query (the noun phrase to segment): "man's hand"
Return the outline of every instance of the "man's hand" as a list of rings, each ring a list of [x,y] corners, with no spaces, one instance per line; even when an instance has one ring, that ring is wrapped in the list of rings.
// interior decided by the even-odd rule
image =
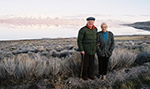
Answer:
[[[83,51],[80,52],[83,54],[85,54],[85,52]]]
[[[100,45],[100,42],[98,42],[98,45]]]

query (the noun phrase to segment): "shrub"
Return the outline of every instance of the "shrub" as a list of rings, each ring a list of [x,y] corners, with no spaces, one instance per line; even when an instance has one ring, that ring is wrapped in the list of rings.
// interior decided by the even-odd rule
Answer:
[[[150,62],[150,48],[146,49],[144,52],[140,52],[137,56],[135,63],[135,64],[139,64],[140,65],[145,63],[146,62]]]
[[[114,49],[112,56],[110,58],[108,66],[110,67],[108,67],[109,69],[110,70],[118,68],[127,67],[133,64],[136,58],[136,54],[126,49],[122,49],[118,48],[119,49]]]

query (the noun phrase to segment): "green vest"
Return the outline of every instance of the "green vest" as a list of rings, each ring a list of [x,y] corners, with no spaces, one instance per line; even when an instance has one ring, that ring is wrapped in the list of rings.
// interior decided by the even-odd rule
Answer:
[[[77,41],[79,49],[79,51],[85,51],[85,54],[89,54],[92,55],[96,53],[96,42],[97,28],[96,27],[92,29],[91,29],[86,26],[82,27],[79,31]]]

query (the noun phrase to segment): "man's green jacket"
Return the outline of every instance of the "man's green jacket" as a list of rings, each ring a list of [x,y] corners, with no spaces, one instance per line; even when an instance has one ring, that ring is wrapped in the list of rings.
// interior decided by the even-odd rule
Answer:
[[[96,53],[96,42],[97,28],[96,27],[91,29],[87,26],[82,27],[79,31],[77,41],[79,49],[79,51],[85,51],[85,54],[89,54],[92,55]]]

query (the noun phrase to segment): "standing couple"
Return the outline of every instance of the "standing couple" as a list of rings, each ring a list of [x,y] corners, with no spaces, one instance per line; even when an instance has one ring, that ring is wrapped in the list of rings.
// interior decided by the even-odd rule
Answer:
[[[87,20],[87,24],[79,30],[77,42],[78,43],[79,51],[81,52],[82,56],[84,56],[82,60],[84,60],[83,65],[83,73],[82,75],[84,80],[88,80],[88,78],[92,79],[93,80],[95,79],[93,75],[94,66],[95,54],[96,52],[98,56],[99,68],[99,78],[105,80],[106,78],[108,63],[109,59],[112,54],[112,52],[114,48],[114,37],[112,32],[108,31],[107,30],[107,25],[104,23],[101,24],[101,27],[102,31],[98,32],[97,33],[97,29],[94,25],[95,18],[93,17],[89,17],[85,20]]]

